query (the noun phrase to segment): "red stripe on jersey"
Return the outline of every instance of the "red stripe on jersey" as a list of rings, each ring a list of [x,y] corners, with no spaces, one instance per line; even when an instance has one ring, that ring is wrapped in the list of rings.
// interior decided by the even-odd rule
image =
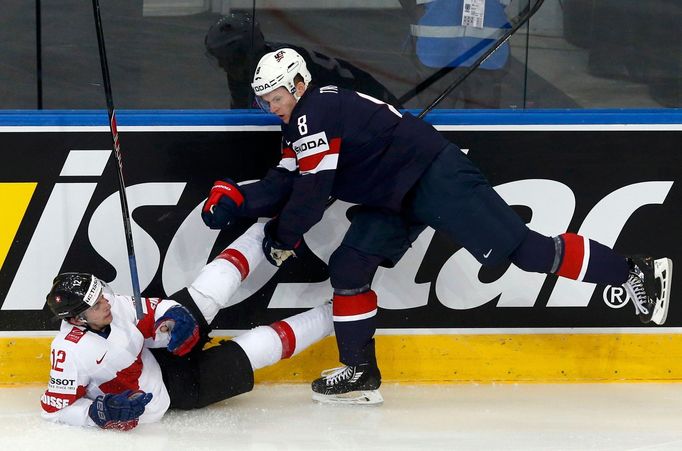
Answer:
[[[332,138],[329,143],[330,149],[328,153],[332,154],[336,154],[339,153],[341,146],[341,138]]]
[[[43,410],[48,413],[53,413],[71,405],[77,400],[86,394],[85,386],[79,386],[77,388],[76,394],[71,394],[55,393],[48,390],[41,396],[41,406]]]
[[[365,314],[377,309],[378,302],[376,293],[370,289],[369,291],[356,295],[350,296],[346,296],[335,294],[333,300],[333,316],[351,316]]]
[[[246,257],[239,251],[235,249],[231,248],[227,248],[220,254],[215,258],[221,258],[226,260],[234,265],[240,273],[242,281],[248,276],[250,270],[248,261]]]
[[[583,237],[579,235],[570,233],[560,234],[560,237],[564,244],[564,254],[559,268],[556,274],[567,278],[576,280],[580,274],[584,258],[584,248]]]
[[[317,167],[325,156],[327,155],[327,151],[308,156],[300,159],[299,162],[299,172],[306,172],[311,171]]]
[[[288,358],[292,356],[295,350],[296,346],[296,339],[295,334],[293,330],[289,324],[284,321],[279,321],[270,325],[277,333],[282,343],[282,353],[281,358],[283,359]]]
[[[136,327],[142,334],[144,338],[153,338],[155,335],[155,321],[154,314],[156,306],[159,300],[155,299],[156,302],[152,303],[149,298],[142,298],[146,305],[146,309],[147,311],[144,317],[137,323]]]
[[[129,389],[134,391],[139,389],[139,378],[142,372],[143,366],[140,353],[136,360],[128,367],[117,372],[116,377],[110,381],[100,384],[99,388],[104,393],[120,393]]]
[[[334,138],[330,140],[330,141],[328,150],[301,158],[298,162],[299,164],[299,172],[306,172],[311,171],[317,167],[325,156],[331,154],[338,154],[340,149],[341,142],[341,138]]]
[[[292,148],[288,147],[282,150],[282,159],[287,158],[296,158],[296,155]]]

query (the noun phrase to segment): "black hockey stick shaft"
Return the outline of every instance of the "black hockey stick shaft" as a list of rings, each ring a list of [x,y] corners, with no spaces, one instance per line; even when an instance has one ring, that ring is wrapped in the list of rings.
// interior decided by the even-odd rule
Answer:
[[[540,8],[545,0],[537,0],[533,6],[529,3],[527,7],[528,11],[520,16],[522,18],[515,24],[487,50],[470,66],[464,71],[437,97],[432,102],[432,103],[422,110],[417,117],[422,118],[426,115],[455,89],[463,83],[479,66],[508,40],[516,31],[527,23],[530,19]]]
[[[464,62],[486,48],[489,44],[488,40],[483,40],[458,57],[451,65],[443,67],[439,69],[421,82],[416,86],[398,99],[398,104],[404,104],[420,93],[426,90],[430,86],[451,72],[458,67],[457,62]]]
[[[106,99],[110,131],[112,136],[114,152],[117,163],[118,172],[119,193],[130,269],[133,292],[133,300],[138,320],[142,319],[144,315],[142,307],[139,281],[132,233],[130,212],[129,211],[123,175],[122,158],[116,120],[116,116],[112,93],[109,71],[106,54],[99,2],[98,0],[92,0],[94,17],[97,34],[100,62]]]

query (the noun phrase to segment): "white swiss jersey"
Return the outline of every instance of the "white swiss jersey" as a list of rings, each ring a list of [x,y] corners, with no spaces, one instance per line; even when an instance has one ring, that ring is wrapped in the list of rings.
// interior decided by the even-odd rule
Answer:
[[[162,378],[160,367],[148,348],[166,347],[169,340],[169,334],[155,334],[154,323],[170,308],[179,304],[174,301],[151,298],[143,298],[144,319],[137,321],[135,309],[131,296],[105,295],[111,306],[112,319],[111,330],[107,338],[85,328],[62,321],[61,328],[51,345],[51,368],[48,388],[41,398],[42,417],[50,421],[80,426],[96,426],[87,413],[93,400],[101,394],[119,393],[128,389],[154,394],[152,400],[145,408],[145,412],[139,419],[140,424],[159,421],[170,405],[170,399]]]

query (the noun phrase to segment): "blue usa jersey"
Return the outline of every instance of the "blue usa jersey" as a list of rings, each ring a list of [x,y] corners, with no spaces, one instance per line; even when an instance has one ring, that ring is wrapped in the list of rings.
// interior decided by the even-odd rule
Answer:
[[[322,217],[327,199],[331,196],[344,201],[396,211],[400,210],[404,196],[439,153],[449,142],[427,123],[367,95],[333,86],[310,87],[298,102],[292,113],[289,124],[282,124],[282,158],[278,166],[260,183],[245,186],[245,196],[252,212],[266,213],[266,207],[280,209],[277,238],[285,244],[292,245]]]

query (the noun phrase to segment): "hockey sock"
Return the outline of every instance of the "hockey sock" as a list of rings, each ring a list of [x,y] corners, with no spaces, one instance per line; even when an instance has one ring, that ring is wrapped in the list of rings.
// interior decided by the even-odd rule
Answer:
[[[254,224],[242,235],[223,251],[211,262],[202,268],[201,272],[188,288],[189,292],[209,324],[210,324],[220,309],[235,305],[235,301],[231,301],[234,294],[252,269],[265,259],[261,247],[263,236],[263,224]]]
[[[281,359],[288,358],[299,353],[311,345],[330,335],[333,329],[332,311],[332,307],[331,303],[326,303],[315,308],[274,323],[269,326],[276,331],[282,343],[282,348]]]
[[[618,255],[610,248],[599,243],[576,234],[566,233],[553,238],[556,250],[555,260],[552,270],[558,275],[580,281],[603,284],[618,285],[625,283],[628,277],[629,269],[626,259]]]
[[[373,353],[370,353],[368,348],[376,329],[377,297],[375,292],[370,290],[357,294],[346,295],[341,294],[338,289],[333,298],[333,318],[340,360],[344,364],[351,366],[367,363],[374,360]]]
[[[542,235],[530,229],[526,238],[521,244],[510,256],[510,260],[517,266],[526,271],[545,273],[552,273],[575,280],[594,283],[617,285],[624,283],[627,279],[629,270],[626,259],[620,256],[608,247],[577,234],[567,233],[551,238]]]
[[[248,357],[254,370],[271,365],[284,358],[288,358],[302,351],[312,344],[329,335],[332,330],[332,322],[331,305],[327,303],[313,309],[272,324],[268,326],[259,326],[233,339],[244,351]]]

